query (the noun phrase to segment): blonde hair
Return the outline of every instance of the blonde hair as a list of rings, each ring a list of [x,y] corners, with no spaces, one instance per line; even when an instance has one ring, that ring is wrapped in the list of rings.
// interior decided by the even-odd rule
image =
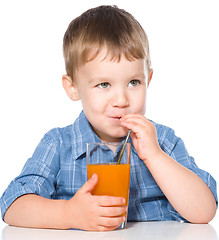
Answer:
[[[130,61],[137,59],[146,59],[148,68],[150,68],[150,61],[149,46],[147,36],[144,30],[135,18],[129,13],[122,9],[120,9],[116,6],[100,6],[96,8],[90,9],[72,21],[69,25],[65,33],[63,41],[63,51],[67,75],[69,75],[73,82],[78,67],[86,63],[95,59],[103,48],[106,47],[107,51],[107,56],[110,55],[112,60],[120,61],[122,54]]]

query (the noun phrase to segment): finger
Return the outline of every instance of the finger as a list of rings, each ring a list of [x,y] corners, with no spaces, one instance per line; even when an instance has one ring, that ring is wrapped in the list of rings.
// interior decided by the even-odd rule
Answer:
[[[98,203],[98,205],[103,207],[116,206],[124,205],[126,202],[124,198],[122,197],[105,196],[104,196],[95,196],[96,199]]]
[[[100,212],[100,216],[105,217],[112,217],[121,216],[121,215],[126,213],[127,212],[127,208],[124,204],[124,206],[112,207],[101,207]]]
[[[120,226],[120,224],[124,222],[126,218],[125,216],[121,216],[119,217],[101,217],[100,221],[99,226],[112,227],[116,226]]]
[[[153,129],[155,128],[154,124],[150,121],[146,119],[140,118],[128,118],[125,120],[121,120],[121,124],[122,126],[132,130],[132,132],[136,133],[140,132],[138,133],[142,132],[143,129],[148,129],[148,130],[152,128]]]
[[[121,224],[114,226],[109,226],[111,227],[107,226],[97,226],[96,231],[112,231],[120,227]]]
[[[123,120],[132,119],[141,119],[145,121],[149,121],[144,115],[138,114],[128,114],[123,116],[122,117],[121,119]]]
[[[124,123],[125,121],[125,123],[127,122],[132,123],[130,122],[141,125],[142,126],[143,126],[148,123],[150,123],[150,121],[143,116],[139,115],[135,115],[131,116],[127,116],[123,118],[121,118],[121,122]]]
[[[98,181],[98,177],[97,174],[93,174],[91,178],[79,189],[80,192],[87,193],[92,191],[96,185]]]
[[[135,123],[137,122],[131,121],[122,121],[121,124],[122,126],[127,128],[131,130],[131,137],[133,137],[133,133],[136,134],[143,131],[140,131],[146,126]]]

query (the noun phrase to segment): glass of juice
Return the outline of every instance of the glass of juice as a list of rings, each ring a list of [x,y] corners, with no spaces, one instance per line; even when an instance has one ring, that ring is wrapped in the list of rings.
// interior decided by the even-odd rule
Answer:
[[[93,195],[104,195],[111,196],[122,197],[126,199],[125,205],[128,206],[129,193],[130,179],[130,155],[131,143],[126,143],[124,151],[121,161],[118,162],[119,157],[121,151],[124,144],[120,142],[105,142],[103,143],[87,143],[86,149],[87,171],[87,178],[90,179],[95,172],[98,176],[98,182],[92,192]],[[119,229],[125,228],[127,221],[127,213],[125,213],[126,218],[125,222],[120,225]]]

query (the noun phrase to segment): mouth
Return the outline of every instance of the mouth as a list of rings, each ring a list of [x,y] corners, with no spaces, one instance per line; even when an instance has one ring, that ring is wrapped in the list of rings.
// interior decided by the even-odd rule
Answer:
[[[109,117],[115,120],[120,120],[122,118],[120,117]]]

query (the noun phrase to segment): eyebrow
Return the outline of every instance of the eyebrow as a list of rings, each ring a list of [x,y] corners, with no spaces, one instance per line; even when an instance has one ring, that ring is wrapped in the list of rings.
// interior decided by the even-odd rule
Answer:
[[[104,77],[94,77],[88,80],[88,84],[90,84],[102,82],[109,82],[110,80],[110,78]],[[137,73],[133,75],[130,77],[128,78],[131,80],[138,78],[141,78],[146,79],[146,77],[144,73],[142,72],[138,73]]]
[[[102,82],[108,82],[109,80],[109,78],[103,77],[97,77],[95,78],[90,78],[92,79],[88,80],[88,84],[90,84]]]
[[[134,74],[131,78],[131,79],[140,78],[144,78],[145,80],[146,77],[144,73],[142,72],[140,73]]]

